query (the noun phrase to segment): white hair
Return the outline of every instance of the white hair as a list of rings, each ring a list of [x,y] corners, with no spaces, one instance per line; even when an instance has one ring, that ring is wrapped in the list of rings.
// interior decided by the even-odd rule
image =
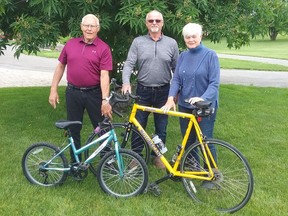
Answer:
[[[198,34],[200,37],[202,34],[202,26],[200,24],[194,23],[189,23],[187,24],[183,27],[182,34],[184,37],[195,35]]]
[[[161,12],[160,14],[160,12],[156,10],[154,10],[150,11],[148,14],[147,12],[146,19],[147,21],[149,16],[149,15],[154,13],[155,14],[159,14],[163,22],[163,16]]]
[[[95,15],[91,14],[89,14],[85,15],[82,19],[81,24],[83,24],[86,18],[93,18],[96,22],[97,25],[100,25],[99,20]]]

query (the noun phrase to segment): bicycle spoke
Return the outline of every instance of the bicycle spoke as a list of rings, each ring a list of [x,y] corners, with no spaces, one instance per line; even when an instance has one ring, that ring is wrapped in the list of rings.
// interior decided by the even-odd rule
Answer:
[[[121,149],[119,153],[120,153],[124,167],[122,171],[123,175],[121,177],[114,150],[103,157],[98,166],[97,173],[99,183],[102,189],[106,192],[114,196],[119,197],[126,197],[138,195],[144,191],[148,183],[148,172],[147,167],[145,162],[137,153],[127,149]]]
[[[58,148],[53,145],[46,143],[36,143],[28,148],[24,154],[22,160],[22,168],[25,176],[29,182],[43,186],[51,186],[63,183],[67,179],[67,175],[64,171],[54,170],[51,169],[55,168],[62,168],[67,167],[67,160],[62,154],[53,159],[53,161],[46,166],[51,170],[46,170],[44,166],[47,164],[58,151]]]
[[[212,139],[207,141],[210,145],[214,145],[217,150],[217,164],[218,170],[213,168],[215,177],[215,179],[210,181],[205,181],[194,179],[183,178],[183,183],[186,190],[191,197],[196,200],[207,204],[220,211],[227,212],[234,212],[242,208],[249,200],[252,194],[253,188],[253,178],[252,173],[247,161],[237,149],[230,145],[222,141]],[[195,143],[187,150],[183,158],[183,163],[180,168],[184,171],[188,171],[195,170],[196,165],[199,170],[207,170],[207,166],[200,147],[200,143]],[[196,188],[194,190],[191,185]],[[190,184],[191,180],[193,184]]]

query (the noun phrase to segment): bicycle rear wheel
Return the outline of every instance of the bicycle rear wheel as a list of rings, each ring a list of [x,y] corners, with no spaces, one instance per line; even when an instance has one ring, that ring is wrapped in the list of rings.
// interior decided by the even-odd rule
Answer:
[[[130,149],[131,149],[136,152],[143,158],[146,163],[148,163],[150,157],[150,153],[149,146],[146,141],[138,131],[133,127],[130,130],[127,123],[114,123],[113,125],[118,141],[121,146],[121,148]],[[96,176],[97,176],[97,165],[101,159],[100,157],[95,157],[89,167],[91,172]],[[90,155],[90,154],[94,152],[99,145],[95,145],[90,148],[84,152],[86,160]],[[112,144],[108,147],[104,148],[100,154],[101,157],[102,157],[108,152],[114,149]],[[93,133],[90,137],[86,143],[87,144],[98,138],[100,136],[96,133]],[[104,127],[101,133],[102,134],[106,131]]]
[[[127,149],[121,149],[119,152],[121,160],[120,164],[124,166],[122,170],[123,174],[121,177],[115,150],[108,153],[103,157],[98,166],[97,171],[98,181],[100,186],[103,191],[113,196],[118,197],[128,197],[135,196],[139,194],[143,193],[147,186],[148,182],[148,171],[147,166],[144,160],[136,153],[131,150]]]
[[[134,126],[130,128],[128,123],[114,123],[113,126],[120,144],[121,144],[121,148],[131,149],[132,150],[137,153],[143,158],[147,164],[150,158],[150,149],[148,144],[144,138]]]
[[[217,153],[217,161],[218,171],[214,167],[213,170],[215,175],[215,179],[211,181],[206,181],[194,179],[182,178],[183,183],[185,188],[188,193],[194,200],[205,203],[219,211],[232,213],[237,211],[244,207],[252,196],[254,180],[251,169],[245,157],[233,146],[225,142],[214,139],[208,139],[204,141],[209,145],[214,145]],[[201,150],[201,146],[199,142],[192,144],[186,151],[181,162],[181,171],[202,170],[206,169],[203,155]]]
[[[30,183],[35,184],[42,186],[53,186],[61,184],[66,180],[68,174],[66,172],[57,170],[45,170],[44,166],[51,158],[59,152],[59,149],[55,146],[51,144],[47,143],[37,143],[30,146],[25,152],[22,158],[22,169],[25,176]],[[68,163],[66,157],[62,154],[58,155],[48,166],[50,168],[68,168]]]

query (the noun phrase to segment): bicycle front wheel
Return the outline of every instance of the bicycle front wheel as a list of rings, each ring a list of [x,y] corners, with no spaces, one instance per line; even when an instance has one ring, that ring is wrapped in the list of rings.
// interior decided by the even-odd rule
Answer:
[[[148,182],[148,171],[147,166],[144,160],[136,153],[131,150],[127,149],[122,149],[119,151],[120,157],[120,161],[117,161],[116,152],[112,151],[108,153],[103,157],[98,166],[97,171],[98,181],[100,186],[103,191],[113,196],[118,197],[128,197],[135,196],[139,194],[143,193],[147,186]]]
[[[245,157],[233,146],[225,142],[214,139],[208,139],[204,141],[210,146],[213,145],[216,150],[217,158],[216,158],[218,169],[213,168],[215,179],[210,181],[206,181],[194,179],[182,178],[183,183],[185,188],[188,193],[194,200],[205,203],[219,211],[231,213],[239,210],[247,204],[252,194],[254,181],[251,169]],[[186,150],[181,163],[181,171],[202,170],[207,170],[207,168],[204,157],[202,153],[200,142],[196,142]]]
[[[35,184],[42,186],[53,186],[61,184],[66,180],[68,173],[56,169],[63,168],[68,168],[68,163],[66,157],[62,154],[53,159],[46,167],[55,168],[55,170],[49,170],[45,169],[44,165],[56,155],[59,151],[57,147],[51,144],[45,143],[37,143],[30,146],[25,152],[22,159],[22,169],[25,176],[30,183]]]

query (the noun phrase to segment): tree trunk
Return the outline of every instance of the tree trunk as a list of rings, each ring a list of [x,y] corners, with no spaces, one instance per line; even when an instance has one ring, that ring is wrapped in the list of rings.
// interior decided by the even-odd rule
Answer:
[[[269,27],[269,34],[270,38],[272,41],[276,40],[277,34],[278,36],[278,32],[275,27]]]

